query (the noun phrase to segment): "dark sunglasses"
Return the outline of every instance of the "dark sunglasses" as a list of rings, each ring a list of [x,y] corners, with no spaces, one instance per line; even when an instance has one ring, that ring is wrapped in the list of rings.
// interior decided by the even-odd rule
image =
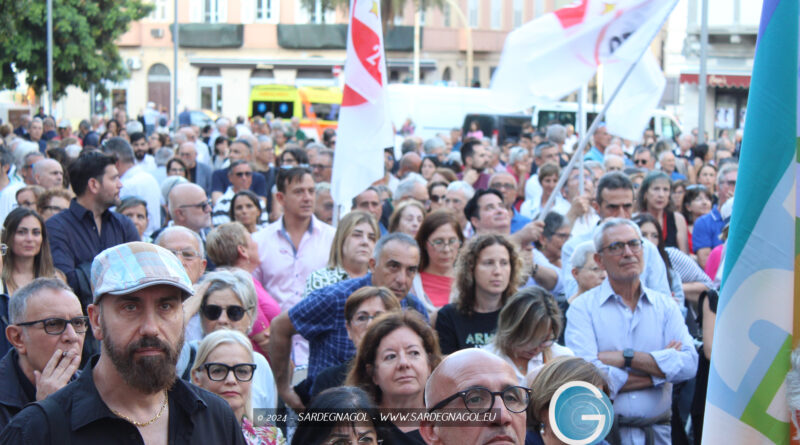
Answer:
[[[209,320],[214,321],[219,319],[224,309],[229,320],[235,322],[241,320],[246,313],[246,309],[242,306],[234,305],[228,306],[224,308],[218,305],[208,304],[201,308],[204,317]]]

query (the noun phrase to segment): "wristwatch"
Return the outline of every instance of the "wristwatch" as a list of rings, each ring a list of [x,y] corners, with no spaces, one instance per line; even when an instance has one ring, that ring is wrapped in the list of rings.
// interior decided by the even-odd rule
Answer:
[[[625,368],[629,368],[632,366],[632,362],[634,357],[634,350],[630,348],[627,348],[623,350],[623,352],[624,364]]]

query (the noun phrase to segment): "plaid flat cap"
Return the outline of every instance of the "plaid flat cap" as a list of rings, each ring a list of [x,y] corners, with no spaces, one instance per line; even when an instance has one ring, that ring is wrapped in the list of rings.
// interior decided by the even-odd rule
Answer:
[[[193,294],[192,284],[181,262],[173,253],[157,245],[141,242],[132,242],[111,247],[105,250],[96,256],[91,266],[91,276],[93,291],[93,301],[96,305],[104,294],[120,295],[129,294],[151,286],[160,285],[169,285],[184,291],[182,296],[184,300]]]

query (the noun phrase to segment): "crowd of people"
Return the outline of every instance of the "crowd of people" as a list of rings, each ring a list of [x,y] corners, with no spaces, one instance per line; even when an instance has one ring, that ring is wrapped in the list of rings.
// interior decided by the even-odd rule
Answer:
[[[330,183],[336,146],[336,130],[329,128],[315,138],[295,120],[223,118],[202,129],[185,122],[175,131],[130,119],[119,109],[112,118],[80,121],[76,134],[67,122],[38,117],[23,119],[18,127],[0,126],[0,203],[2,271],[0,366],[0,443],[53,443],[64,438],[94,442],[296,443],[467,444],[497,439],[513,443],[560,444],[546,411],[560,385],[578,379],[595,385],[613,401],[615,417],[609,443],[636,444],[700,443],[714,316],[737,173],[738,139],[698,144],[693,133],[662,141],[648,129],[639,141],[620,140],[599,126],[583,154],[575,154],[577,137],[571,126],[552,123],[541,132],[527,125],[517,138],[498,142],[484,137],[478,127],[463,136],[459,129],[424,140],[409,130],[384,152],[384,177],[355,197],[335,225]],[[458,409],[481,414],[494,409],[500,413],[493,421],[458,428],[433,422],[260,422],[257,412],[290,413],[354,410],[359,412]],[[578,168],[565,169],[572,154],[585,157]]]

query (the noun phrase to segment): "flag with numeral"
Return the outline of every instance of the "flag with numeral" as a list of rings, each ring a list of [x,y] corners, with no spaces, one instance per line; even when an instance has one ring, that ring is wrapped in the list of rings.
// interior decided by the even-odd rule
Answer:
[[[344,210],[349,210],[351,200],[384,175],[384,161],[383,148],[393,147],[393,133],[387,107],[385,59],[379,0],[351,0],[350,19],[347,37],[347,52],[344,70],[345,84],[340,114],[332,176],[332,196],[337,206]]]

